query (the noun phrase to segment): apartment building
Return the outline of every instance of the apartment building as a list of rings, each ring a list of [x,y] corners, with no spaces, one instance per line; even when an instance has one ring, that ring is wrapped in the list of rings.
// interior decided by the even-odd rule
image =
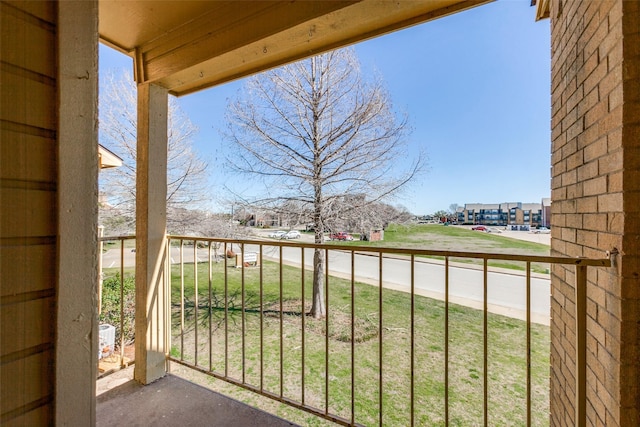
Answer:
[[[486,204],[478,203],[466,204],[458,209],[456,213],[458,224],[475,224],[499,226],[518,226],[535,227],[544,226],[549,227],[550,223],[550,199],[546,198],[539,203],[508,202],[496,204]]]

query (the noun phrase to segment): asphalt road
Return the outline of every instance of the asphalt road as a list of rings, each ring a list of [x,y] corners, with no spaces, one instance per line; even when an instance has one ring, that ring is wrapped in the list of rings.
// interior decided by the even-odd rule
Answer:
[[[523,273],[491,269],[487,273],[487,305],[490,312],[521,319],[526,319],[526,279]],[[482,269],[475,266],[451,263],[449,267],[449,298],[451,302],[475,308],[482,309],[484,304],[484,279]],[[442,261],[423,259],[415,259],[415,281],[414,286],[416,294],[445,300],[445,267]],[[382,258],[383,287],[409,292],[411,288],[411,264],[409,258],[398,256]],[[531,314],[533,322],[549,325],[550,301],[550,281],[548,276],[534,275],[531,281]],[[376,255],[368,254],[354,254],[355,280],[378,286],[380,282],[379,271],[380,258]],[[348,251],[328,250],[328,263],[330,274],[349,279],[351,275],[351,256]],[[290,265],[300,266],[301,248],[283,247],[283,263]],[[111,249],[103,254],[103,268],[111,268],[120,266],[120,249]],[[279,252],[276,246],[263,246],[264,258],[275,261],[279,261]],[[135,265],[135,253],[130,249],[124,249],[125,266],[129,267]],[[183,260],[186,264],[193,262],[193,246],[184,246]],[[313,249],[307,248],[305,252],[305,266],[311,269],[313,260]],[[178,263],[180,259],[179,248],[172,248],[171,253],[172,263]],[[197,253],[198,262],[207,261],[207,249],[200,249]],[[257,244],[245,247],[246,252],[256,252],[260,249]],[[240,249],[235,245],[235,252]]]

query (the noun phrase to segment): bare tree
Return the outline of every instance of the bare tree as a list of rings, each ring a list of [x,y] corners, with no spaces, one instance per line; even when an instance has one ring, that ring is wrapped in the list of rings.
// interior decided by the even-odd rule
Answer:
[[[239,97],[227,107],[228,130],[224,135],[234,148],[234,154],[228,161],[236,170],[261,178],[265,185],[265,196],[259,199],[264,206],[272,202],[292,201],[307,206],[314,226],[316,243],[322,242],[326,222],[355,207],[340,203],[346,195],[368,195],[361,199],[367,203],[378,201],[396,192],[419,172],[424,164],[420,155],[412,162],[405,150],[408,125],[405,117],[398,118],[393,110],[389,96],[380,79],[364,80],[353,48],[328,53],[273,70],[249,79]],[[316,249],[314,256],[313,301],[310,315],[316,318],[325,317],[323,278],[324,252]]]
[[[109,203],[124,213],[132,220],[135,218],[135,209],[136,187],[135,183],[136,167],[136,152],[137,144],[136,137],[137,107],[135,83],[127,71],[120,74],[107,73],[100,92],[99,133],[100,142],[123,159],[123,166],[101,172],[101,186],[107,197]],[[171,216],[172,208],[193,208],[206,198],[207,164],[198,156],[193,147],[193,140],[198,130],[182,110],[175,97],[169,97],[168,120],[167,200],[168,210],[168,228],[175,222],[183,219]]]

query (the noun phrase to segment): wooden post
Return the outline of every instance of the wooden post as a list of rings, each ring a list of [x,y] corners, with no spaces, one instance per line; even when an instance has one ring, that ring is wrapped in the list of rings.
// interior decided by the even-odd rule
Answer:
[[[168,90],[152,84],[140,84],[138,88],[138,114],[136,196],[136,276],[135,362],[134,377],[139,383],[148,384],[164,376],[167,370],[167,355],[169,351],[166,330],[169,321],[166,308],[167,295],[165,289],[166,212],[167,177],[167,134]]]
[[[41,366],[42,380],[35,374],[25,374],[24,383],[15,385],[10,393],[24,394],[28,390],[42,390],[42,406],[51,398],[55,406],[55,425],[95,425],[95,397],[98,355],[98,335],[96,299],[98,287],[97,263],[98,141],[97,117],[98,71],[97,66],[98,44],[98,1],[84,1],[80,2],[57,2],[58,26],[56,31],[58,55],[58,78],[51,81],[51,86],[44,92],[58,98],[58,122],[57,139],[58,153],[57,214],[58,218],[57,315],[54,319],[40,319],[45,322],[55,322],[55,376],[51,375],[46,363]],[[34,360],[54,360],[49,350],[43,347],[43,353]],[[56,216],[54,203],[49,210],[34,214]],[[35,95],[31,101],[35,107],[42,104],[45,100]],[[54,381],[55,393],[49,396],[48,381]],[[29,53],[32,58],[37,56],[40,48],[47,48],[43,44]],[[34,328],[33,331],[47,331],[49,327]],[[2,392],[9,391],[10,387],[3,387]],[[34,322],[39,314],[33,312]],[[34,43],[40,43],[39,38],[34,38]]]

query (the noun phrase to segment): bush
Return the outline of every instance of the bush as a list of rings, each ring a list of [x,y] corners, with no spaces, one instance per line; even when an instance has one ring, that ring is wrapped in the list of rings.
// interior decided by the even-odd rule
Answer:
[[[124,303],[123,307],[124,315],[124,322],[121,328],[121,318],[120,314],[121,306],[120,302],[121,286],[120,273],[104,279],[102,289],[102,309],[99,319],[100,323],[107,323],[115,326],[116,330],[115,344],[119,347],[121,340],[121,333],[124,337],[124,344],[129,345],[134,342],[135,320],[135,278],[132,276],[125,276],[123,284],[123,289]]]

